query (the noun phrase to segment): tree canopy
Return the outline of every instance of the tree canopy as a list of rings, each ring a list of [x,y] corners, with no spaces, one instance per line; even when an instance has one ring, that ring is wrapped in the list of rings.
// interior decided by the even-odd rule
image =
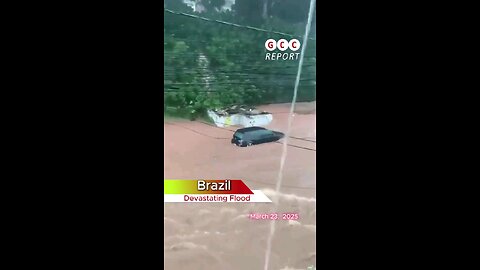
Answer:
[[[192,111],[201,112],[211,108],[235,104],[244,104],[253,105],[284,102],[291,102],[298,65],[298,61],[266,61],[264,44],[267,39],[272,38],[277,40],[281,38],[291,39],[281,35],[247,29],[180,15],[164,12],[164,67],[165,103],[166,107],[188,108]],[[292,34],[298,36],[303,36],[308,14],[309,0],[237,0],[230,11],[219,12],[226,0],[204,0],[198,1],[206,10],[201,13],[194,13],[193,9],[179,0],[164,0],[165,7],[171,10],[197,15],[202,17]],[[309,40],[303,66],[297,101],[310,101],[315,100],[316,83],[315,78],[315,40]]]

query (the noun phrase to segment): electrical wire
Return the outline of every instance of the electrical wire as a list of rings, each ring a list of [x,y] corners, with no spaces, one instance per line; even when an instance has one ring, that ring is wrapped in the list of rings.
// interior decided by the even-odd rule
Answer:
[[[226,56],[234,56],[247,57],[245,56],[252,57],[263,56],[265,52],[263,51],[254,51],[256,52],[242,53],[229,53],[219,52],[219,55]],[[167,55],[169,58],[172,55],[176,56],[180,55],[191,56],[199,56],[200,52],[194,52],[196,51],[190,52],[182,52],[180,53],[172,51],[164,51],[164,55]],[[305,58],[310,59],[316,59],[316,56],[305,56]],[[201,52],[206,55],[210,52],[206,51],[205,52]]]
[[[300,36],[299,36],[281,32],[263,29],[255,27],[242,25],[223,21],[219,20],[212,19],[191,14],[181,12],[177,12],[166,8],[164,8],[164,11],[171,14],[179,15],[201,20],[211,22],[217,23],[225,25],[252,30],[268,33],[271,33],[290,37],[294,37],[305,38]],[[308,38],[308,40],[316,41],[315,40],[314,38]]]
[[[213,125],[202,121],[196,121],[198,122],[208,126],[220,129],[225,130],[232,132],[236,132],[229,129],[224,128]],[[316,149],[305,147],[300,146],[296,145],[288,144],[287,145],[292,147],[306,150],[311,151],[316,151]],[[274,143],[277,143],[282,144],[282,142],[278,142],[278,141]],[[216,123],[219,123],[217,122],[213,121]]]
[[[164,122],[165,124],[170,125],[178,126],[191,131],[197,134],[201,135],[215,139],[230,139],[232,138],[228,138],[216,137],[206,134],[190,128],[170,122]],[[290,144],[287,145],[296,148],[302,149],[310,151],[316,151],[316,149]],[[228,131],[232,132],[236,132],[229,129],[227,129],[211,125],[207,123],[200,121],[195,121],[209,126]],[[283,143],[278,141],[274,143],[281,144]],[[314,141],[305,140],[305,141],[314,142]],[[290,136],[291,138],[295,138],[295,137]],[[296,138],[297,139],[303,140],[300,138]]]
[[[206,134],[202,133],[190,128],[186,127],[185,126],[170,122],[164,122],[165,124],[180,127],[191,131],[197,134],[211,138],[216,139],[232,139],[230,138],[226,138],[216,137]],[[283,187],[287,188],[298,189],[310,190],[314,190],[317,188],[313,187],[305,187],[289,185],[283,185]],[[254,180],[246,180],[246,181],[255,183],[259,184],[268,185],[273,185],[275,184],[260,181]],[[204,122],[199,122],[202,123]]]
[[[200,132],[190,128],[186,127],[182,125],[179,125],[175,123],[169,122],[163,122],[168,125],[172,125],[184,128],[185,129],[189,130],[197,134],[201,135],[215,139],[232,139],[230,138],[226,138],[216,137],[206,134]]]

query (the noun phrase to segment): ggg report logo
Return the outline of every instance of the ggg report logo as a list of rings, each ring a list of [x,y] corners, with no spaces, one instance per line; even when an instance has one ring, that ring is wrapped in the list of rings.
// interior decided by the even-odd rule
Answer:
[[[289,41],[282,39],[276,41],[273,39],[268,39],[265,43],[265,48],[272,53],[267,52],[265,56],[265,60],[298,60],[299,53],[293,53],[300,48],[301,44],[297,39],[292,39]],[[277,50],[281,52],[273,52]],[[289,50],[288,52],[285,50]]]

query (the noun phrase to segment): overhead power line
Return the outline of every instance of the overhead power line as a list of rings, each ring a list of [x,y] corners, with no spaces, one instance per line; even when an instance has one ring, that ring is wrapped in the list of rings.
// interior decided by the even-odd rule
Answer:
[[[245,54],[247,53],[228,53],[220,52],[219,54],[222,56],[239,56],[243,58],[247,58],[248,57],[252,59],[257,59],[258,56],[264,56],[265,51],[264,53],[263,51],[258,52],[258,51],[254,53]],[[172,57],[169,55],[179,56],[179,55],[183,56],[183,55],[191,57],[192,55],[195,56],[199,56],[200,54],[201,53],[195,51],[189,52],[180,52],[180,53],[173,51],[164,51],[164,55],[170,56],[168,57],[171,58],[175,58],[177,57]],[[309,55],[303,57],[310,59],[314,59],[317,57],[314,55]],[[205,52],[205,56],[209,56],[209,52]],[[288,52],[286,53],[290,53],[292,52]]]
[[[187,127],[186,126],[180,125],[170,122],[163,122],[168,125],[172,125],[184,128],[185,129],[189,130],[197,134],[201,135],[215,139],[230,139],[232,138],[215,137],[198,131]]]
[[[291,144],[287,143],[288,146],[301,149],[311,151],[315,151],[316,153],[316,149],[312,148],[305,147]],[[229,129],[224,128],[213,125],[202,121],[199,121],[199,123],[201,123],[205,125],[207,125],[211,127],[220,129],[232,132],[236,132]],[[275,141],[277,142],[274,143],[281,144],[283,143],[281,142]],[[314,141],[309,141],[312,142]]]
[[[165,91],[164,89],[164,94],[169,93],[183,93],[187,92],[202,93],[210,93],[225,92],[222,90],[190,90],[177,88],[174,86],[165,85],[165,86],[169,87],[165,89],[173,89]],[[292,91],[291,89],[285,88],[278,88],[274,91],[280,92],[281,91],[287,92],[288,91]],[[312,87],[316,87],[316,85],[304,85],[306,86],[302,86],[302,88]],[[275,87],[273,84],[272,87]],[[233,85],[235,84],[231,84],[229,85]]]
[[[209,78],[218,80],[233,77],[237,77],[242,79],[249,78],[253,79],[258,78],[262,80],[268,79],[270,76],[273,77],[281,76],[281,78],[292,76],[296,76],[296,74],[282,73],[270,73],[254,72],[248,73],[238,72],[240,73],[233,72],[229,73],[225,72],[215,72],[211,75],[201,71],[197,70],[181,71],[181,72],[173,70],[167,70],[167,72],[164,72],[164,79],[168,76],[189,75],[195,75],[195,78]],[[310,79],[314,80],[316,78],[309,77],[311,78],[302,78],[305,79]],[[220,78],[214,78],[218,76]]]
[[[222,81],[216,80],[212,78],[212,81],[210,82],[191,82],[193,83],[188,82],[184,83],[180,82],[177,82],[169,83],[169,85],[209,85],[214,83],[223,85],[224,84],[232,84],[241,85],[245,84],[248,85],[252,84],[257,85],[262,85],[262,83],[258,84],[260,83],[253,81],[247,82],[249,81],[244,82],[236,81],[229,80],[231,81]],[[315,78],[304,78],[306,79],[302,79],[299,81],[315,81]],[[199,76],[197,78],[207,78],[210,76],[203,77]]]
[[[232,139],[228,137],[227,138],[223,137],[217,137],[213,136],[203,133],[191,128],[185,127],[187,126],[180,125],[170,122],[164,122],[165,124],[170,125],[181,127],[197,134],[215,139],[223,139],[221,140],[228,139]],[[288,146],[305,150],[312,151],[316,151],[316,149],[301,146],[290,144],[288,144]],[[197,123],[199,123],[212,127],[227,131],[233,132],[235,132],[229,129],[218,127],[201,121]],[[317,143],[314,141],[308,140],[301,138],[289,136],[292,138],[299,140],[308,141],[308,142]],[[281,144],[281,142],[274,142],[277,143]]]
[[[216,137],[203,133],[202,133],[190,128],[170,122],[163,122],[168,125],[172,125],[186,129],[195,133],[201,135],[215,139],[224,140],[231,139],[230,137],[226,138],[220,137]],[[285,185],[282,187],[298,189],[314,190],[317,188],[313,187],[305,187],[290,185]],[[273,185],[275,184],[260,181],[254,180],[249,180],[247,181],[251,182],[268,185]],[[199,122],[202,123],[204,122]]]
[[[215,67],[180,67],[164,65],[164,70],[169,71],[184,71],[182,70],[191,71],[195,70],[202,71],[209,71],[217,73],[243,73],[246,71],[251,71],[257,73],[257,72],[268,73],[272,75],[278,74],[278,71],[288,71],[293,70],[294,66],[265,66],[263,67],[259,66],[251,68],[243,67],[245,68],[237,68],[237,70],[226,70],[225,66],[221,68]],[[309,68],[316,67],[315,64],[304,64],[303,67]],[[313,73],[317,70],[309,70],[309,73]],[[289,73],[292,74],[294,73]]]
[[[184,16],[196,19],[212,22],[231,26],[241,28],[257,31],[276,34],[290,37],[294,37],[303,38],[302,36],[294,35],[286,33],[276,31],[268,30],[250,26],[241,25],[233,23],[203,17],[196,15],[181,12],[177,12],[166,8],[164,8],[164,11],[172,14]],[[315,41],[317,39],[309,38],[307,39]]]

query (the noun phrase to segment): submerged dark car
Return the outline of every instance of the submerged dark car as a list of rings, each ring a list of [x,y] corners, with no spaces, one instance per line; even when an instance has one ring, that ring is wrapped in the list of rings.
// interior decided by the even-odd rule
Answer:
[[[284,137],[283,133],[266,129],[261,127],[249,127],[247,128],[238,129],[234,134],[231,143],[242,147],[254,145],[269,142],[273,142],[278,140]]]

